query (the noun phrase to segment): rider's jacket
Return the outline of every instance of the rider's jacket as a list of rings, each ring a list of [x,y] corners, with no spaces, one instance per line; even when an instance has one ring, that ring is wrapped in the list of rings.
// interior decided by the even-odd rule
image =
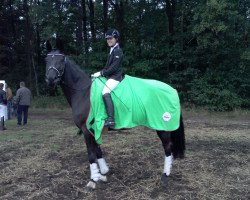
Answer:
[[[117,44],[112,50],[111,48],[111,53],[109,54],[108,59],[106,65],[102,71],[101,70],[101,75],[107,77],[105,78],[110,78],[114,79],[118,81],[121,81],[123,77],[123,71],[121,65],[122,65],[123,57],[123,53],[121,47],[120,49],[118,42]]]

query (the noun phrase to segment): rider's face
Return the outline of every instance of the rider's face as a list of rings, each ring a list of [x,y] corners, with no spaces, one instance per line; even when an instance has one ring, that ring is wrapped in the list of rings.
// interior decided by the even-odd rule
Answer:
[[[112,37],[111,38],[107,38],[107,43],[109,47],[113,47],[116,43],[117,42],[116,38]]]

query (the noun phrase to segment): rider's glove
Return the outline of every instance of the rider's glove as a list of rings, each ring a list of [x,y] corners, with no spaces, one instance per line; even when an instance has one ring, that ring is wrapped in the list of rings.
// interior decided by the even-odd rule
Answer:
[[[97,72],[91,75],[92,78],[96,78],[100,76],[101,76],[101,72]]]

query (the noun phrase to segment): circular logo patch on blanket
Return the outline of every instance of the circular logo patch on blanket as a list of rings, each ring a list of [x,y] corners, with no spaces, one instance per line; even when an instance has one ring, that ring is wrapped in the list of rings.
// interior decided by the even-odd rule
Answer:
[[[163,113],[162,117],[164,121],[169,121],[171,118],[171,114],[168,112],[164,112],[166,113]]]

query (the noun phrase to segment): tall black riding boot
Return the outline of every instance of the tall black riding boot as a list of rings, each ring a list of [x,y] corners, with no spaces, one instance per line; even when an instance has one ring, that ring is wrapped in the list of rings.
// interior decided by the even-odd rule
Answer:
[[[115,124],[114,119],[114,108],[112,99],[110,94],[108,93],[107,93],[103,95],[104,105],[105,103],[106,110],[108,117],[105,122],[104,126],[109,127],[114,127]]]

